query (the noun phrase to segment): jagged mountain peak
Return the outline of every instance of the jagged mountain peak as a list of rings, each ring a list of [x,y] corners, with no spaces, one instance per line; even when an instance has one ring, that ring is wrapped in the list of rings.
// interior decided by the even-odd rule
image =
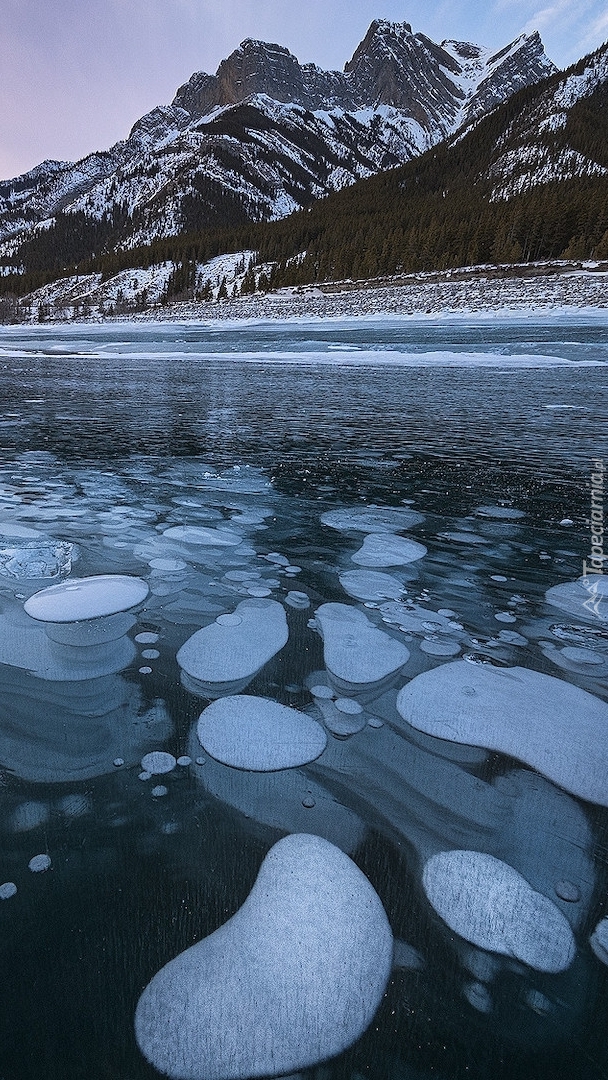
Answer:
[[[440,44],[441,48],[455,56],[467,61],[474,59],[479,59],[483,53],[487,51],[482,46],[469,42],[452,39],[444,39]]]
[[[326,71],[311,63],[302,64],[287,47],[247,37],[218,67],[215,74],[197,71],[178,90],[171,105],[159,106],[135,122],[127,139],[75,163],[46,163],[20,180],[0,184],[0,240],[31,234],[41,222],[62,216],[62,227],[69,231],[65,216],[77,212],[93,222],[118,221],[121,235],[111,243],[129,247],[193,228],[280,217],[358,179],[404,163],[499,104],[515,91],[554,71],[537,34],[521,38],[490,58],[488,50],[469,42],[447,41],[439,45],[404,22],[375,19],[343,71]]]

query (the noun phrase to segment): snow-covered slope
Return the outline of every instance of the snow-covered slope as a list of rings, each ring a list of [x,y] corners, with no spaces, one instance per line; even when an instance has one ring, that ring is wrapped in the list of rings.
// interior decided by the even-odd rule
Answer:
[[[0,184],[0,238],[3,261],[17,253],[16,241],[27,240],[43,222],[80,211],[85,221],[107,223],[113,246],[128,248],[190,228],[278,218],[360,178],[403,163],[491,109],[521,87],[535,82],[555,69],[544,53],[538,33],[522,37],[495,55],[474,44],[450,41],[438,46],[422,34],[414,34],[408,24],[376,20],[342,72],[325,72],[311,64],[301,65],[287,49],[248,39],[220,65],[216,74],[197,73],[177,91],[173,104],[155,109],[135,123],[127,139],[104,152],[92,154],[76,164],[49,160],[21,177]]]
[[[539,87],[530,104],[522,109],[501,134],[496,144],[493,160],[485,175],[492,183],[492,199],[506,199],[552,181],[608,175],[608,45],[604,45],[567,72],[561,79],[554,79],[544,88]]]

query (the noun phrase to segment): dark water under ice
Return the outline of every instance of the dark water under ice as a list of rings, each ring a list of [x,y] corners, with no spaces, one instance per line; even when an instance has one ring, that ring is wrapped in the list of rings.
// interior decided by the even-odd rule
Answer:
[[[416,949],[416,961],[395,969],[375,1022],[342,1057],[303,1074],[313,1080],[598,1080],[608,1076],[608,972],[589,947],[589,935],[608,910],[608,812],[576,798],[512,759],[475,753],[460,761],[403,734],[404,767],[360,748],[359,735],[333,746],[333,755],[272,782],[215,764],[196,745],[191,730],[206,702],[181,685],[175,653],[187,638],[260,588],[281,602],[291,590],[308,593],[309,609],[287,607],[290,641],[246,689],[319,716],[308,688],[323,677],[323,643],[308,621],[326,600],[356,605],[381,629],[406,642],[412,656],[401,682],[446,661],[419,648],[426,632],[403,634],[395,619],[346,595],[339,582],[364,534],[322,526],[320,514],[340,507],[410,505],[426,516],[408,535],[429,547],[425,559],[385,570],[400,579],[410,602],[433,611],[449,609],[463,629],[452,634],[471,663],[526,667],[566,680],[608,701],[608,627],[548,606],[545,590],[580,576],[589,547],[589,483],[595,460],[608,461],[608,328],[600,318],[584,321],[556,316],[542,320],[367,321],[256,326],[138,326],[2,329],[0,340],[0,529],[14,528],[3,549],[20,547],[14,526],[37,531],[48,560],[50,538],[72,545],[73,575],[134,574],[146,579],[151,590],[129,630],[123,658],[89,674],[63,651],[50,676],[24,629],[23,601],[54,581],[0,568],[0,882],[15,882],[17,894],[0,902],[0,1080],[144,1080],[158,1075],[137,1050],[132,1019],[140,991],[165,962],[224,923],[245,901],[266,851],[287,831],[320,832],[354,857],[384,902],[395,937]],[[487,851],[512,863],[527,878],[580,880],[582,896],[570,913],[579,951],[570,969],[554,976],[482,952],[458,938],[433,912],[421,887],[421,867],[431,851],[456,847]],[[242,533],[241,546],[214,550],[162,543],[171,525],[218,526]],[[151,780],[140,780],[140,758],[153,748],[206,759]],[[389,693],[364,705],[391,730],[395,703]],[[475,513],[481,506],[518,508],[526,516],[513,521]],[[587,649],[596,658],[587,666],[558,659],[564,647]],[[50,855],[53,869],[34,874],[27,862],[41,852]],[[185,564],[173,571],[149,565],[162,553]],[[277,551],[299,572],[260,557]],[[522,635],[523,645],[497,636],[506,628]]]

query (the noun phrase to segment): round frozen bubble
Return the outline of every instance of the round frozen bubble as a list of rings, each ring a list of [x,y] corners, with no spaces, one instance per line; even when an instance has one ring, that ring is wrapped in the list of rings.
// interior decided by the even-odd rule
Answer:
[[[58,807],[60,811],[66,818],[75,819],[85,816],[92,811],[92,805],[90,797],[84,794],[73,793],[73,794],[64,796],[58,803]]]
[[[24,610],[33,618],[43,622],[64,623],[99,618],[115,614],[129,609],[143,602],[149,594],[148,585],[141,578],[124,575],[99,575],[78,579],[70,579],[37,592],[24,603]]]
[[[311,695],[316,698],[329,700],[333,699],[335,695],[333,690],[329,686],[322,684],[311,686],[310,691]]]
[[[536,970],[552,973],[564,971],[572,964],[576,953],[576,945],[569,922],[553,902],[533,889],[526,879],[508,864],[485,853],[465,850],[439,852],[427,862],[423,871],[423,887],[431,905],[452,931],[478,947],[517,959]]]
[[[340,531],[347,531],[351,530],[369,533],[400,532],[408,529],[424,521],[424,516],[416,511],[400,507],[382,507],[374,505],[365,505],[328,511],[321,516],[321,523]]]
[[[529,644],[529,642],[527,638],[514,631],[504,630],[500,630],[497,638],[502,642],[518,646],[525,646]]]
[[[191,545],[199,546],[222,547],[238,546],[243,541],[243,535],[227,529],[209,528],[201,526],[173,526],[164,531],[163,536],[168,539],[182,542]]]
[[[203,697],[217,696],[217,692],[225,692],[226,686],[231,684],[231,690],[242,689],[267,662],[288,642],[288,629],[285,610],[277,601],[264,598],[250,598],[242,601],[226,622],[226,616],[219,616],[217,621],[196,632],[182,645],[177,654],[177,660],[182,672],[182,682],[186,675],[188,688]]]
[[[581,889],[574,883],[565,879],[562,879],[556,883],[555,888],[556,895],[565,902],[572,903],[578,903],[581,898]]]
[[[334,704],[336,709],[338,709],[341,713],[354,716],[359,715],[363,712],[362,706],[356,701],[350,698],[341,698],[336,700]]]
[[[43,825],[49,820],[50,812],[48,806],[44,803],[33,801],[28,801],[17,806],[12,816],[11,823],[12,831],[17,833],[30,831]]]
[[[401,581],[395,576],[378,571],[362,569],[347,571],[339,575],[340,583],[349,596],[363,601],[396,600],[402,596],[405,590]]]
[[[595,574],[580,577],[575,581],[560,583],[548,589],[545,595],[546,601],[551,605],[585,620],[594,622],[598,620],[604,622],[608,621],[608,574]]]
[[[13,882],[5,882],[0,885],[0,900],[6,900],[13,897],[17,892],[17,885]]]
[[[0,538],[7,537],[21,539],[38,539],[44,535],[38,531],[26,526],[13,522],[8,522],[4,521],[0,523]]]
[[[495,613],[494,618],[498,621],[504,623],[513,623],[517,621],[515,616],[512,613],[503,611]]]
[[[452,542],[467,545],[485,545],[489,542],[484,538],[472,532],[458,531],[443,532],[438,534],[439,538],[448,540]]]
[[[405,646],[384,632],[377,629],[364,613],[357,608],[342,604],[329,602],[320,606],[315,613],[316,622],[324,642],[324,656],[326,667],[336,688],[347,693],[358,688],[396,677],[409,658],[409,653]]]
[[[216,700],[203,711],[197,725],[197,735],[202,746],[214,759],[232,767],[257,772],[265,772],[298,767],[314,760],[322,754],[327,744],[327,737],[321,725],[306,715],[269,699],[239,695]]]
[[[217,617],[215,621],[219,626],[235,627],[241,625],[243,620],[240,616],[235,613],[226,613]]]
[[[143,649],[141,654],[142,658],[149,660],[154,659],[158,659],[160,655],[159,651],[156,649]]]
[[[310,607],[310,601],[309,596],[305,593],[297,591],[290,591],[285,598],[285,603],[289,606],[297,610],[304,610]]]
[[[389,533],[373,533],[366,535],[362,547],[351,556],[352,561],[362,566],[375,567],[386,567],[396,565],[404,565],[418,560],[426,556],[428,548],[416,541]]]
[[[28,866],[30,871],[37,873],[46,871],[50,869],[52,864],[51,859],[47,854],[39,854],[30,859]]]
[[[526,991],[525,1000],[527,1006],[539,1015],[543,1016],[547,1015],[551,1012],[553,1007],[551,1002],[548,998],[535,988],[530,988]]]
[[[561,650],[561,654],[567,659],[579,664],[583,664],[593,666],[605,664],[605,657],[589,649],[566,646]]]
[[[181,767],[187,767],[191,765],[193,760],[188,755],[183,755],[177,758],[177,765]]]
[[[161,557],[149,560],[148,565],[153,569],[168,572],[176,572],[187,568],[187,564],[184,560],[177,558],[159,558]]]
[[[155,798],[160,798],[166,796],[168,793],[168,788],[163,785],[158,785],[151,789],[151,795]]]
[[[461,646],[455,641],[438,641],[426,638],[421,640],[420,645],[421,651],[429,655],[442,656],[454,656],[459,654],[461,650]]]
[[[174,770],[177,763],[176,759],[172,754],[162,751],[154,751],[147,754],[142,758],[141,763],[142,770],[154,775],[160,775],[168,773]]]
[[[482,1013],[487,1014],[491,1012],[493,1005],[491,996],[486,986],[482,983],[474,981],[466,984],[463,988],[463,992],[466,999],[473,1008]]]

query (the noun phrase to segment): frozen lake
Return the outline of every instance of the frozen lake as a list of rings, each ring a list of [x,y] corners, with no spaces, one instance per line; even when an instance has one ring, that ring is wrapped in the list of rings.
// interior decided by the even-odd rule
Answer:
[[[194,973],[194,989],[177,970],[169,1001],[179,992],[194,1016],[179,1015],[201,1040],[199,1080],[222,1076],[222,1053],[240,1063],[234,1076],[269,1076],[263,1040],[271,1039],[272,1072],[322,1080],[600,1080],[608,1075],[608,595],[600,579],[582,585],[583,561],[590,558],[591,485],[608,458],[608,325],[602,316],[397,318],[248,324],[3,327],[0,331],[0,919],[4,974],[0,996],[0,1080],[145,1080],[169,1071],[179,1041],[160,993],[138,1000],[163,967],[239,914],[221,949],[225,971],[204,945]],[[280,873],[264,893],[270,849],[293,833],[313,834],[326,842],[303,871],[293,908]],[[308,980],[318,1017],[298,984],[296,939],[309,958],[320,939],[329,953]],[[383,904],[390,929],[369,925],[368,883]],[[322,914],[324,891],[313,873],[326,874],[338,927]],[[393,968],[383,976],[386,936],[394,936]],[[285,847],[289,875],[308,862]],[[285,941],[273,943],[273,910]]]

